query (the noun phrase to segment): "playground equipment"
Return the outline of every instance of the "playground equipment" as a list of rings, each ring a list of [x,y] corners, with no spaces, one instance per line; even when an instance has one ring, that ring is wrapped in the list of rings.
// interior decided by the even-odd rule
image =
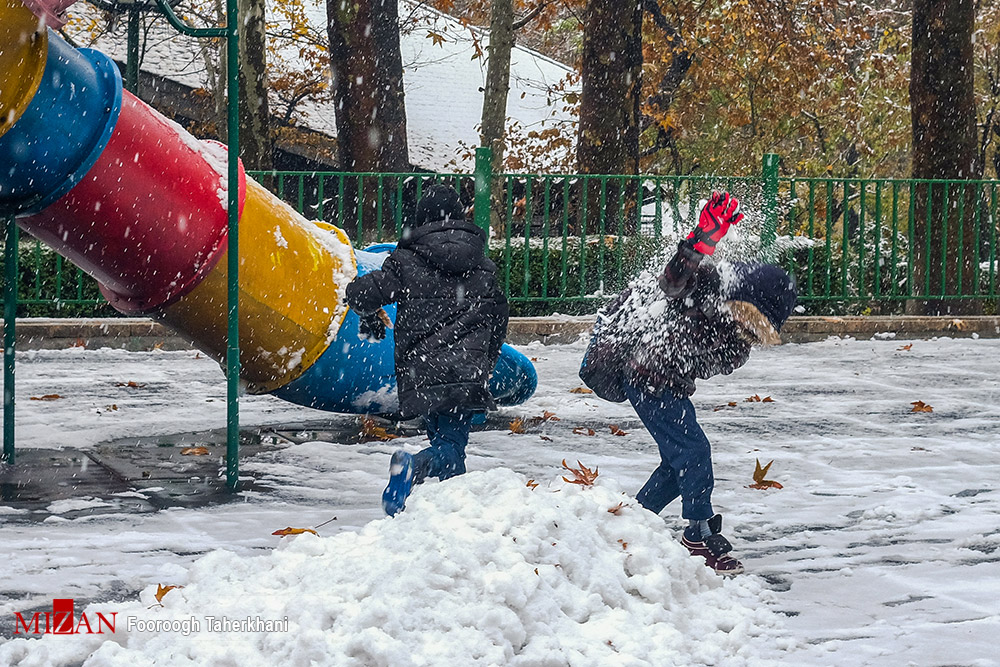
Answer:
[[[308,221],[244,173],[240,164],[235,185],[228,179],[226,146],[198,140],[126,91],[115,63],[97,50],[75,49],[43,24],[21,0],[0,0],[0,209],[0,217],[16,217],[18,226],[41,240],[96,279],[109,303],[122,313],[156,317],[221,363],[227,352],[228,221],[229,187],[237,187],[239,226],[239,362],[241,386],[250,394],[270,393],[285,400],[325,410],[358,413],[392,413],[396,407],[392,335],[373,345],[358,336],[358,317],[344,305],[344,288],[355,276],[378,268],[390,249],[380,247],[371,252],[353,248],[347,236],[335,226]],[[532,395],[538,379],[530,360],[506,345],[489,384],[498,405],[519,404]],[[50,12],[64,9],[66,0],[36,1]]]

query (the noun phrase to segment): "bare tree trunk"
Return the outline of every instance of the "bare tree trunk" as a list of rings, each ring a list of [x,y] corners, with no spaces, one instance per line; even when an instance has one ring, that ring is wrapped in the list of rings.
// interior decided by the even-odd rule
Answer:
[[[977,122],[973,73],[974,69],[972,37],[975,19],[974,0],[914,0],[910,93],[913,140],[913,177],[923,179],[971,179],[976,174]],[[913,294],[929,296],[967,294],[975,292],[974,273],[978,257],[974,224],[975,186],[920,185],[916,188],[914,243],[914,279]],[[972,301],[929,298],[908,302],[907,311],[913,314],[970,314],[981,312],[982,303]]]
[[[327,0],[328,31],[336,117],[338,150],[341,170],[354,172],[410,172],[408,152],[397,0]],[[384,219],[392,220],[396,204],[390,186],[385,189],[380,207],[377,180],[369,177],[361,188],[355,178],[345,182],[344,216],[361,225],[367,238],[374,238],[373,231],[384,223],[377,219],[380,210]]]
[[[240,129],[240,153],[246,169],[268,170],[273,168],[273,140],[271,135],[266,63],[265,6],[264,0],[239,0],[238,10],[241,26],[239,45]]]
[[[481,126],[481,145],[492,148],[492,171],[495,176],[491,185],[491,229],[501,230],[504,211],[504,183],[497,177],[503,170],[506,141],[506,113],[509,89],[511,55],[515,41],[513,0],[493,0],[491,11],[490,36],[488,51],[488,61]]]
[[[586,11],[582,58],[582,89],[577,156],[580,173],[587,174],[638,175],[639,166],[640,94],[641,90],[643,1],[639,0],[590,0]],[[633,232],[638,228],[637,180],[611,180],[602,196],[606,202],[603,213],[605,231],[612,233],[617,231],[618,223],[623,223],[626,232]],[[587,189],[588,211],[600,211],[599,185],[593,184]]]

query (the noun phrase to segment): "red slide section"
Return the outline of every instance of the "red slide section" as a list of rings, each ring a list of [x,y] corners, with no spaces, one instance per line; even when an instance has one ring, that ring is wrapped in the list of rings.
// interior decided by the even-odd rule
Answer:
[[[61,199],[38,214],[18,220],[21,226],[101,282],[105,295],[116,309],[133,315],[161,309],[193,288],[225,252],[227,234],[226,147],[183,138],[168,122],[131,94],[125,91],[120,117],[106,149],[86,177]],[[246,190],[246,178],[241,164],[239,178],[241,214]]]

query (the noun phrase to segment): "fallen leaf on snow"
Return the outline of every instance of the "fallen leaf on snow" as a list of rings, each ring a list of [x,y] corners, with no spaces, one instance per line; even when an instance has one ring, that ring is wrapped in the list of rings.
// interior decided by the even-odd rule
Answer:
[[[137,388],[141,388],[145,386],[144,384],[137,383],[133,381],[126,382],[119,382],[114,386],[120,387]]]
[[[569,466],[563,458],[562,466],[574,475],[574,479],[563,478],[567,483],[576,484],[584,486],[592,486],[599,473],[597,467],[591,470],[578,461],[579,469],[575,469]]]
[[[762,467],[758,459],[756,459],[756,466],[753,474],[754,484],[749,485],[750,488],[763,490],[769,488],[780,489],[784,487],[780,483],[770,480],[765,479],[767,473],[774,460]]]
[[[611,513],[615,515],[621,515],[621,511],[624,506],[624,502],[619,502],[618,505],[608,509],[607,512]]]
[[[389,441],[401,437],[395,434],[389,433],[384,427],[380,426],[376,420],[370,417],[366,416],[361,419],[361,437],[385,441]]]
[[[196,447],[191,447],[182,449],[180,453],[181,455],[194,456],[198,456],[209,455],[210,451],[205,447],[200,446]]]
[[[48,394],[41,396],[31,396],[29,400],[44,401],[52,401],[60,399],[64,397],[58,394]]]
[[[573,434],[592,436],[596,435],[596,431],[587,427],[577,427],[572,430]]]
[[[526,424],[524,418],[517,418],[510,422],[508,426],[510,433],[515,434],[522,434],[526,432]]]
[[[527,487],[533,489],[537,488],[540,485],[532,479],[529,479],[526,484]]]
[[[911,411],[915,413],[920,412],[925,413],[929,413],[933,412],[933,407],[930,405],[918,400],[911,403],[913,407]]]
[[[625,436],[629,433],[623,430],[619,426],[615,424],[611,424],[610,427],[611,433],[616,436]]]
[[[577,394],[592,394],[594,393],[591,389],[580,386],[570,390],[570,393]]]
[[[911,343],[912,344],[907,344],[897,348],[897,351],[908,351],[912,349],[913,344]]]
[[[162,604],[162,600],[165,595],[171,590],[183,588],[183,586],[177,585],[163,586],[162,584],[158,584],[156,593],[154,595],[155,599]]]
[[[305,533],[310,533],[315,535],[319,535],[315,530],[308,528],[300,528],[287,527],[273,532],[272,535],[282,536],[282,537],[290,535],[299,535]]]

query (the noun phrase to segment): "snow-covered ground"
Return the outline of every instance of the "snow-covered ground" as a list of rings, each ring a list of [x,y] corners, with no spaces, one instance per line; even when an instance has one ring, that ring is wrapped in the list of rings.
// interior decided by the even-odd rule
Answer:
[[[534,398],[509,416],[557,415],[522,434],[492,431],[473,434],[466,477],[418,487],[405,513],[389,520],[378,507],[389,455],[399,445],[415,451],[427,442],[423,437],[355,445],[311,441],[244,459],[242,469],[262,476],[275,490],[243,494],[243,502],[133,514],[72,515],[86,498],[52,504],[43,523],[0,503],[5,562],[0,571],[0,617],[50,606],[53,597],[101,600],[91,610],[118,611],[118,632],[86,664],[604,665],[733,664],[845,665],[996,665],[1000,607],[1000,340],[863,341],[833,340],[756,351],[749,364],[732,375],[701,383],[694,401],[714,448],[717,480],[714,502],[748,574],[724,581],[695,563],[676,543],[682,525],[675,502],[657,519],[629,499],[657,463],[656,448],[629,408],[573,393],[582,345],[522,347],[536,361],[542,385]],[[17,427],[20,448],[90,447],[118,437],[163,435],[225,426],[225,385],[216,364],[194,352],[88,351],[77,349],[19,354]],[[2,641],[0,665],[79,664],[108,637],[76,635]],[[256,633],[214,632],[203,620],[200,633],[128,631],[122,619],[243,618],[288,619],[288,628]],[[253,396],[242,401],[244,425],[323,419],[323,413]],[[563,482],[562,459],[600,470],[595,488],[581,488]],[[783,489],[748,489],[757,458]],[[279,528],[320,526],[317,536],[272,537]],[[153,598],[157,584],[186,586],[165,594],[161,608]],[[911,412],[914,400],[933,406],[933,412]],[[30,401],[48,393],[61,399]],[[628,433],[613,436],[612,423]]]

